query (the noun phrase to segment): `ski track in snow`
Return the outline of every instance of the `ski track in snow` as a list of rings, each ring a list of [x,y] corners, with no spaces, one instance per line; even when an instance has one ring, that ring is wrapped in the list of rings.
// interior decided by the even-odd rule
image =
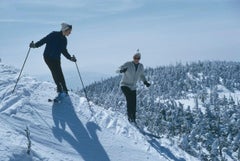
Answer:
[[[137,128],[128,123],[126,116],[120,113],[102,108],[91,103],[91,108],[85,98],[77,96],[73,92],[60,103],[49,103],[47,100],[55,97],[54,84],[47,82],[40,82],[30,77],[24,76],[19,81],[16,91],[12,94],[12,90],[14,86],[15,80],[18,74],[17,70],[11,67],[0,64],[0,125],[1,123],[0,134],[1,139],[0,146],[0,161],[111,161],[159,161],[172,160],[176,161],[193,160],[197,160],[184,152],[172,145],[168,145],[168,141],[164,139],[157,139],[147,136],[142,135]],[[27,140],[25,130],[27,126],[30,131],[30,136],[32,143],[31,152],[29,156],[27,153]],[[174,150],[172,153],[170,147]]]

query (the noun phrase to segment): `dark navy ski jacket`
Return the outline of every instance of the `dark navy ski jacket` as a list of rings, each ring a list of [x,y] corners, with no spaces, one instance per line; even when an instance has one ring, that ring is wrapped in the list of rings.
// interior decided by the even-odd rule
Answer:
[[[67,59],[71,59],[71,55],[68,52],[66,46],[67,48],[67,40],[65,36],[63,35],[61,31],[53,31],[45,37],[43,38],[39,41],[35,43],[35,46],[38,47],[43,46],[41,45],[46,44],[46,46],[44,52],[44,57],[47,58],[56,60],[60,60],[61,56],[61,52]]]

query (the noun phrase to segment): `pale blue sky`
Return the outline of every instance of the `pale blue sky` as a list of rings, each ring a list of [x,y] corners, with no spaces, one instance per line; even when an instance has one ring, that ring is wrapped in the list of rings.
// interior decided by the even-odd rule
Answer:
[[[28,49],[28,45],[31,40],[37,41],[52,31],[60,30],[60,24],[64,21],[73,25],[73,29],[72,33],[68,38],[68,49],[70,54],[75,54],[78,59],[78,63],[81,70],[91,72],[104,73],[108,75],[114,75],[115,69],[126,61],[130,60],[138,47],[142,53],[142,58],[141,62],[147,67],[154,67],[162,65],[174,64],[176,62],[180,62],[204,60],[226,60],[239,61],[240,41],[240,0],[67,0],[20,0],[0,0],[0,31],[1,35],[0,44],[0,58],[7,64],[13,65],[20,68],[24,60]],[[41,48],[31,50],[30,56],[24,71],[33,75],[50,74],[42,58],[44,47]],[[75,65],[62,57],[62,62],[64,70],[75,70]]]

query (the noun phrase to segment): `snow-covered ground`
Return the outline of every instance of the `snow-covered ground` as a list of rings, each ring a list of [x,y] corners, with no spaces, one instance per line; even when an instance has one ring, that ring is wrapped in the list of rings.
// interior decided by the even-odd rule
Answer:
[[[90,108],[85,98],[72,93],[60,103],[54,103],[48,102],[48,98],[54,98],[56,94],[54,84],[47,82],[42,82],[28,76],[22,76],[15,91],[12,95],[12,91],[18,74],[18,70],[0,63],[0,132],[0,160],[3,161],[110,161],[163,161],[167,160],[180,161],[193,161],[197,159],[187,154],[166,138],[157,139],[149,136],[143,135],[139,130],[129,123],[124,115],[120,113],[102,108],[92,104]],[[27,153],[27,147],[28,141],[26,135],[26,127],[28,127],[30,132],[31,146],[31,151],[29,156]]]

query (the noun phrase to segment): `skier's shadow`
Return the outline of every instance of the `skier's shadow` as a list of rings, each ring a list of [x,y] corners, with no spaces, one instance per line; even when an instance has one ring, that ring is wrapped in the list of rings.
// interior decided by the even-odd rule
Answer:
[[[164,156],[168,161],[170,157],[171,160],[178,161],[186,161],[185,159],[181,158],[177,158],[169,149],[165,147],[160,145],[160,144],[156,139],[152,137],[152,139],[148,140],[148,141],[157,152],[163,156]]]
[[[78,117],[75,111],[72,103],[70,98],[66,97],[62,103],[54,103],[52,109],[52,114],[55,127],[53,127],[53,133],[56,138],[61,142],[64,140],[68,142],[81,156],[83,160],[88,161],[94,161],[99,160],[110,161],[110,160],[106,152],[100,142],[96,133],[97,129],[101,131],[101,129],[97,124],[93,122],[88,122],[86,125],[86,129]],[[71,131],[71,132],[66,131],[67,126]]]

